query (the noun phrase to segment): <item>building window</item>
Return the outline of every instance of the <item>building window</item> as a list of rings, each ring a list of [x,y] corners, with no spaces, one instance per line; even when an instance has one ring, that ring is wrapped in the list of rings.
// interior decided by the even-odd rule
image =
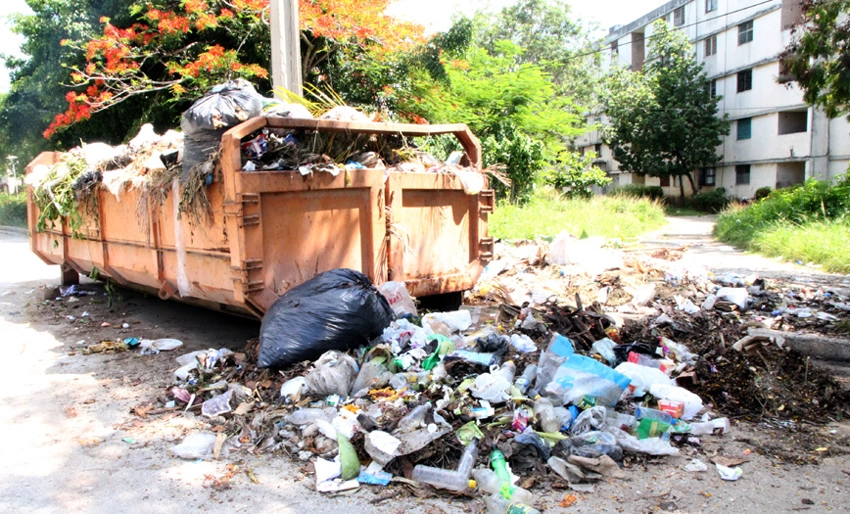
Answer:
[[[754,31],[754,25],[753,21],[749,21],[739,25],[738,28],[738,40],[739,46],[753,41]]]
[[[602,144],[600,143],[596,143],[594,146],[594,150],[598,158],[602,153]]]
[[[708,13],[717,10],[718,6],[718,0],[706,0],[705,5],[705,12]]]
[[[705,56],[708,57],[717,54],[717,35],[713,35],[704,40]]]
[[[619,52],[619,44],[618,40],[616,40],[612,42],[611,47],[611,51],[613,55],[617,55]]]
[[[752,118],[746,118],[737,120],[737,139],[740,140],[751,139],[752,135]]]
[[[685,21],[685,7],[683,6],[674,10],[673,14],[674,26],[677,27],[684,25]]]
[[[752,78],[752,69],[748,69],[740,72],[737,75],[737,92],[739,93],[753,89]]]
[[[716,169],[712,167],[713,168],[704,168],[700,169],[699,180],[700,186],[714,186],[716,183]]]
[[[780,112],[778,115],[778,134],[781,135],[807,132],[808,124],[808,111],[795,111],[791,112]]]
[[[670,182],[670,178],[669,174],[664,176],[660,177],[660,186],[663,187],[670,187],[671,181]]]
[[[750,185],[750,165],[736,165],[736,185]]]
[[[710,97],[714,99],[717,95],[717,79],[712,79],[710,82]]]

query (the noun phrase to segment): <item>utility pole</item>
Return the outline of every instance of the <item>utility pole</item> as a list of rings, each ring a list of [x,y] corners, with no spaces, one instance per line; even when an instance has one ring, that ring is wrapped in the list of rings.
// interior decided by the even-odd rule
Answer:
[[[271,40],[271,53],[272,83],[273,87],[282,87],[299,95],[303,95],[302,86],[298,0],[270,0]]]

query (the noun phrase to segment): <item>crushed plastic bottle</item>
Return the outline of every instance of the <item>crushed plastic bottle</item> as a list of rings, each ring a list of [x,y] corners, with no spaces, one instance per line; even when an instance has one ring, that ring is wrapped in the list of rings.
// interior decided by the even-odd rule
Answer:
[[[521,503],[517,501],[513,501],[505,498],[499,494],[495,494],[483,498],[490,514],[540,514],[540,511],[526,504]]]
[[[390,380],[390,384],[392,388],[396,390],[416,388],[419,386],[428,384],[430,380],[430,372],[426,371],[416,372],[396,373]]]
[[[509,500],[516,501],[528,504],[534,502],[534,495],[529,491],[520,487],[507,484],[503,484],[495,472],[489,469],[484,468],[474,469],[473,476],[477,485],[480,490],[489,494],[499,494]]]

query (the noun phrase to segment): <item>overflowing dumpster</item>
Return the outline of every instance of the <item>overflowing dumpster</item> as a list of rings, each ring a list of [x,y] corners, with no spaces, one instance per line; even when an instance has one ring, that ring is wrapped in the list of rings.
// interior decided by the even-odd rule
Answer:
[[[337,174],[274,170],[244,169],[241,147],[250,135],[264,128],[308,131],[317,134],[414,137],[453,134],[463,147],[463,163],[476,170],[481,160],[480,144],[465,125],[413,125],[265,117],[255,117],[227,131],[222,137],[220,160],[210,184],[204,187],[209,215],[196,219],[181,213],[179,180],[157,200],[139,197],[143,193],[127,185],[119,196],[102,187],[93,190],[94,200],[81,208],[74,227],[66,217],[51,226],[38,226],[39,208],[33,200],[33,187],[28,187],[28,218],[32,251],[47,263],[62,265],[64,280],[73,280],[75,275],[96,273],[126,287],[156,293],[162,300],[171,298],[222,310],[260,317],[282,293],[324,271],[337,268],[357,269],[378,285],[386,281],[404,281],[413,296],[457,294],[472,288],[492,254],[493,240],[488,236],[487,217],[494,207],[494,193],[486,187],[471,189],[458,174],[363,168]],[[27,173],[59,162],[63,154],[46,152],[28,164]]]

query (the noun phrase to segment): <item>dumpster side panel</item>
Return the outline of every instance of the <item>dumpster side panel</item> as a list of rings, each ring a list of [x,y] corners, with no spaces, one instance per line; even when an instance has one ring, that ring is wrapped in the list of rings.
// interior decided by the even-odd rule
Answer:
[[[485,194],[467,195],[460,180],[453,175],[426,173],[394,173],[390,175],[387,188],[387,200],[392,217],[388,230],[390,279],[406,282],[411,293],[416,296],[424,296],[463,291],[473,288],[490,255],[487,250],[491,243],[487,235],[487,213],[490,207],[481,204],[490,196]]]

